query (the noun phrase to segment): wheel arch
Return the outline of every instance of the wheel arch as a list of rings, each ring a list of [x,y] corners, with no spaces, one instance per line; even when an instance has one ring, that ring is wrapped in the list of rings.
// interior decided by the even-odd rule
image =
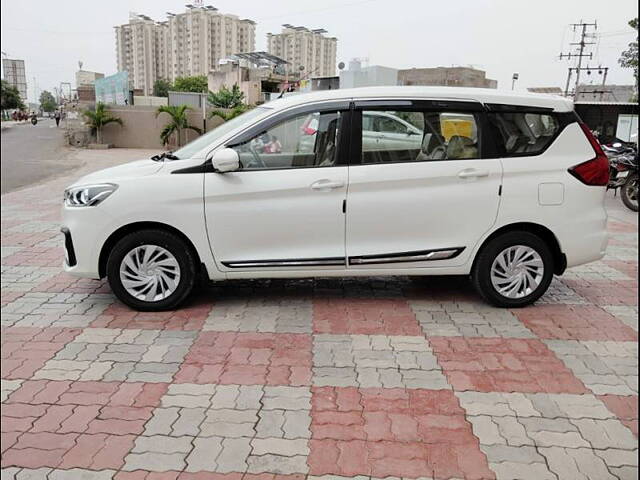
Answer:
[[[206,274],[206,267],[202,262],[199,254],[192,241],[182,232],[178,229],[170,225],[161,222],[147,221],[141,221],[128,224],[120,227],[111,234],[104,243],[101,249],[98,262],[98,270],[100,279],[106,277],[106,267],[108,258],[110,253],[117,242],[129,234],[138,231],[151,229],[167,231],[181,238],[189,247],[196,259],[196,266],[200,268],[202,272]]]
[[[562,275],[566,269],[567,263],[566,255],[562,252],[560,244],[556,236],[551,230],[544,226],[536,223],[528,222],[517,222],[500,227],[493,232],[485,239],[477,250],[474,258],[471,271],[474,271],[476,263],[480,253],[489,242],[495,238],[505,233],[516,231],[523,231],[531,233],[542,239],[549,247],[553,255],[554,263],[554,274],[558,275]]]

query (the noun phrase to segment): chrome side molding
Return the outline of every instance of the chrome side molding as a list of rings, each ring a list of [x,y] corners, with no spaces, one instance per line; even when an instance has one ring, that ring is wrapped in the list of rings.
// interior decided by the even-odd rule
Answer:
[[[377,255],[369,255],[348,257],[348,265],[362,265],[407,262],[415,262],[441,260],[450,259],[459,255],[466,247],[454,247],[456,248],[439,249],[419,251],[385,254]]]

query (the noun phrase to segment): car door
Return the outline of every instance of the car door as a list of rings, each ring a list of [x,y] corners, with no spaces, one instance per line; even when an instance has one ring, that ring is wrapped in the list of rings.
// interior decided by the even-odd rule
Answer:
[[[481,158],[483,107],[475,102],[367,102],[357,102],[354,120],[356,140],[349,176],[347,207],[346,249],[349,269],[378,268],[441,267],[462,265],[467,261],[474,246],[495,222],[499,206],[502,169],[499,159]],[[369,115],[371,111],[383,111],[393,115],[403,112],[407,115],[415,115],[412,125],[422,125],[422,137],[430,135],[428,143],[417,151],[410,146],[388,144],[386,152],[368,152],[365,145],[358,141],[357,125],[362,115]],[[464,132],[455,132],[458,123],[445,122],[453,113],[473,123],[471,129],[466,122]]]
[[[347,177],[346,157],[339,154],[342,126],[346,112],[331,105],[284,115],[276,120],[270,118],[240,139],[231,140],[227,145],[239,152],[241,170],[222,174],[212,172],[205,175],[205,214],[211,247],[219,268],[226,272],[267,271],[312,268],[344,268],[345,260],[343,203],[346,197]],[[309,114],[317,116],[312,140],[308,126]]]

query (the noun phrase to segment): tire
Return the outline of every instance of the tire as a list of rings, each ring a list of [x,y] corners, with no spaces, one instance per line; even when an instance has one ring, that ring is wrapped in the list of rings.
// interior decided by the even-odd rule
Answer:
[[[136,310],[145,311],[160,311],[173,309],[180,305],[192,291],[197,278],[196,258],[191,248],[180,237],[163,230],[141,230],[127,235],[117,242],[110,253],[107,262],[107,277],[113,292],[123,303]],[[148,252],[149,259],[148,264],[143,265],[144,254]],[[154,283],[145,291],[150,282]],[[131,282],[127,286],[122,282]],[[137,292],[137,296],[130,292]]]
[[[476,289],[485,300],[494,306],[506,308],[520,308],[531,304],[541,297],[547,290],[553,278],[554,264],[553,256],[549,247],[541,238],[534,234],[523,231],[515,231],[505,233],[489,241],[478,254],[472,272],[472,281]],[[527,283],[512,298],[499,292],[492,280],[492,270],[495,261],[497,271],[495,279],[500,282],[508,282],[507,278],[503,278],[502,269],[496,258],[505,252],[515,253],[517,247],[526,247],[525,251],[534,252],[523,257],[532,261],[530,278],[538,280],[535,288],[523,288],[532,284]],[[535,265],[542,264],[542,272]],[[521,269],[516,262],[516,272]],[[503,277],[515,278],[507,275]]]
[[[624,184],[621,188],[621,197],[622,201],[626,207],[633,211],[638,212],[638,174],[634,173],[629,175]]]

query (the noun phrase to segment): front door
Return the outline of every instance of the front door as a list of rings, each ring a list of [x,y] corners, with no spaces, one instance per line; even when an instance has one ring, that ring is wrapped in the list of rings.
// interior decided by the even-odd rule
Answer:
[[[389,139],[374,150],[363,140],[359,158],[350,169],[346,237],[348,264],[349,269],[378,268],[444,267],[461,265],[467,261],[474,246],[495,222],[499,206],[502,171],[500,161],[496,159],[482,159],[480,145],[481,105],[449,104],[444,108],[427,102],[407,104],[404,100],[401,105],[375,106],[367,107],[366,102],[357,105],[363,119],[384,112],[409,122],[421,132],[419,144],[403,145]]]
[[[206,173],[205,178],[205,210],[208,234],[214,256],[220,270],[231,272],[323,268],[328,269],[345,268],[345,222],[342,210],[347,188],[347,165],[340,165],[339,144],[340,130],[343,113],[339,111],[316,111],[294,115],[263,131],[233,148],[240,154],[241,170],[228,173]]]

